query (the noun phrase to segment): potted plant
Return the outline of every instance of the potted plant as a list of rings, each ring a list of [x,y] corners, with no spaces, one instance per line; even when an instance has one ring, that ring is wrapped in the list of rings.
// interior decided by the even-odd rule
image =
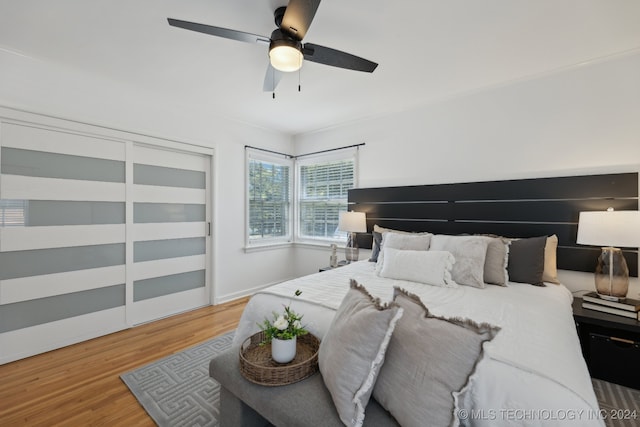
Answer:
[[[265,319],[263,323],[258,325],[262,328],[264,335],[264,339],[260,345],[271,343],[272,359],[278,363],[287,363],[293,360],[296,354],[297,337],[308,333],[301,322],[303,316],[299,315],[291,309],[290,304],[284,307],[284,313],[273,312],[273,320]],[[295,296],[299,296],[302,292],[296,289]]]

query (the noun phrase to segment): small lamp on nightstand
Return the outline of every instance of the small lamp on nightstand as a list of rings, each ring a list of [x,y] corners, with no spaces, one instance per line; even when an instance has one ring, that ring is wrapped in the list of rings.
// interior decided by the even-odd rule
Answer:
[[[348,232],[348,238],[345,250],[345,257],[348,262],[358,261],[359,251],[356,239],[356,233],[362,232],[366,232],[366,213],[350,211],[351,212],[340,212],[339,219],[339,224],[338,226],[339,230]]]
[[[612,207],[604,211],[580,212],[577,237],[577,244],[602,246],[602,250],[595,271],[595,278],[596,290],[601,298],[615,301],[626,298],[629,282],[629,271],[623,253],[618,247],[640,247],[640,211],[614,211]]]

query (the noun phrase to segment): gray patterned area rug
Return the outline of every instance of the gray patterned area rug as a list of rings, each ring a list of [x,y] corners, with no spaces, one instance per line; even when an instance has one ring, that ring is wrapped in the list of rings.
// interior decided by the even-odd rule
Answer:
[[[231,332],[122,375],[121,378],[154,421],[161,427],[211,427],[218,426],[219,404],[219,386],[208,374],[209,361],[216,355],[230,348],[235,332]],[[599,380],[593,379],[594,389],[607,427],[640,427],[640,391]]]
[[[604,381],[596,379],[592,379],[594,390],[600,406],[601,414],[605,421],[606,427],[640,427],[640,390],[633,389]]]
[[[121,378],[156,424],[162,427],[218,426],[219,402],[219,385],[208,375],[209,361],[216,355],[231,347],[234,331],[226,334],[121,375]]]

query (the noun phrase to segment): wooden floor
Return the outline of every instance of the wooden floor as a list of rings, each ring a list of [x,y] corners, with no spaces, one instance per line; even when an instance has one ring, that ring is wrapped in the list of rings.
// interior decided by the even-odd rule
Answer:
[[[53,426],[57,425],[74,426],[103,425],[108,426],[151,426],[155,425],[119,377],[123,373],[235,329],[248,299],[244,298],[225,304],[196,310],[25,359],[0,366],[0,426]]]

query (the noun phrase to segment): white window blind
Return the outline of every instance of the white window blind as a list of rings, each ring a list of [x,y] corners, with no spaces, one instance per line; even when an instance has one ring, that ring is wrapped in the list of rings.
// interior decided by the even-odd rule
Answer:
[[[263,156],[248,155],[248,243],[290,240],[290,217],[291,203],[292,169],[290,162],[285,160],[273,159]]]
[[[353,155],[347,154],[347,158],[329,160],[320,158],[316,159],[306,159],[299,164],[298,187],[298,236],[302,239],[322,239],[326,240],[343,239],[346,234],[338,230],[339,212],[347,210],[348,190],[355,187],[355,160]]]

